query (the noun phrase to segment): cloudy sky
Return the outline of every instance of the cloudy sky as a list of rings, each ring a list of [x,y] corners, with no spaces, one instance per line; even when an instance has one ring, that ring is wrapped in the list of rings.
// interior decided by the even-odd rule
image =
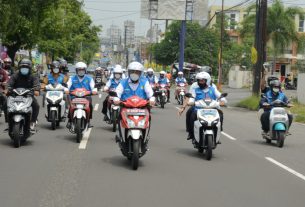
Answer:
[[[107,28],[112,24],[119,25],[122,29],[124,20],[131,20],[135,21],[136,31],[136,35],[145,35],[150,25],[150,21],[140,18],[140,10],[141,0],[84,0],[85,5],[84,8],[91,16],[93,20],[94,24],[103,26],[103,31],[102,35],[104,35]],[[283,2],[290,6],[299,5],[305,8],[305,0],[283,0]],[[232,6],[247,0],[225,0],[225,6]],[[221,5],[221,0],[209,0],[209,5]],[[153,24],[159,24],[159,27],[163,29],[165,26],[165,21],[154,21]],[[255,2],[255,0],[250,0],[251,2]],[[272,0],[267,1],[272,3]]]

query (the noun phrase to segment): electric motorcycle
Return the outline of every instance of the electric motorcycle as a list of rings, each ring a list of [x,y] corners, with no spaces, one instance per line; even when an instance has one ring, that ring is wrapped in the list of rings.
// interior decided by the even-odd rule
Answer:
[[[167,102],[167,87],[169,87],[165,84],[160,84],[157,88],[156,86],[156,90],[155,92],[156,96],[157,104],[161,106],[161,108],[165,108],[164,107]]]
[[[114,98],[113,96],[109,96],[107,106],[107,120],[106,122],[111,125],[112,125],[112,131],[115,132],[117,128],[117,122],[119,114],[120,109],[121,108],[113,103],[113,98]]]
[[[176,92],[176,98],[179,105],[183,105],[185,95],[186,91],[185,83],[180,83],[177,85]]]

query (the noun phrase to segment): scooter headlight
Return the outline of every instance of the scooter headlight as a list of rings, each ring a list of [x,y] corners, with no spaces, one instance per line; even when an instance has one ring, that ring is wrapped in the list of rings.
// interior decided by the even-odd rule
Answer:
[[[134,120],[133,122],[131,119],[127,118],[127,123],[129,127],[130,128],[134,128],[135,126]]]
[[[204,120],[200,120],[200,122],[203,126],[207,126],[208,124],[208,122]]]
[[[138,127],[140,128],[144,128],[145,126],[145,121],[146,121],[144,117],[142,120],[138,122]]]
[[[76,107],[78,109],[83,109],[84,107],[84,105],[82,104],[77,104]]]
[[[212,122],[211,125],[212,126],[217,125],[219,121],[219,118],[218,118]]]

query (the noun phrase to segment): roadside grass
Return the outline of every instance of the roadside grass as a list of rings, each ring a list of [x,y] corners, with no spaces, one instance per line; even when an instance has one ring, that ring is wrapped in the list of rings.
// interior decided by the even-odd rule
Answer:
[[[305,105],[301,104],[295,99],[292,100],[293,107],[289,109],[294,116],[294,121],[297,122],[305,123]],[[249,97],[242,100],[238,103],[235,105],[238,107],[244,108],[255,111],[258,110],[259,100],[260,102],[260,97],[252,96]]]
[[[260,98],[256,96],[252,96],[248,97],[242,100],[238,103],[235,105],[238,107],[244,108],[255,111],[258,110],[258,109]]]

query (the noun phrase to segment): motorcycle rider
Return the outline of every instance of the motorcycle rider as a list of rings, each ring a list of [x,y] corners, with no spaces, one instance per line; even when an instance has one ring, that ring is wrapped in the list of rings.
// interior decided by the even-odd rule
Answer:
[[[179,71],[178,74],[178,76],[175,80],[176,86],[179,87],[179,84],[184,83],[186,88],[187,85],[187,82],[185,78],[184,79],[184,75],[182,71]],[[175,99],[177,99],[178,92],[179,91],[175,90]]]
[[[146,77],[151,85],[152,83],[153,85],[158,83],[158,79],[157,76],[154,75],[154,70],[152,68],[148,68],[147,71],[147,76]]]
[[[264,94],[268,92],[270,89],[270,82],[274,80],[279,80],[278,77],[272,76],[271,76],[267,78],[267,85],[266,87],[266,82],[264,83],[263,81],[261,88],[261,93],[265,93]]]
[[[37,118],[39,114],[39,108],[40,108],[36,98],[34,96],[38,96],[39,95],[40,85],[39,80],[32,75],[31,72],[32,68],[32,64],[31,60],[23,58],[19,63],[18,66],[19,72],[12,75],[8,83],[8,95],[10,95],[13,89],[20,88],[33,89],[34,93],[32,99],[33,97],[32,108],[32,115],[31,119],[30,128],[31,132],[34,133],[36,132],[36,124]],[[5,104],[5,115],[7,118],[7,107]]]
[[[87,65],[83,62],[77,62],[75,66],[76,75],[70,77],[67,83],[67,87],[70,92],[73,91],[78,88],[84,88],[89,91],[94,95],[97,94],[97,90],[96,90],[94,81],[92,77],[86,74],[87,70]],[[90,116],[89,118],[91,121],[92,117],[93,109],[92,100],[91,96],[87,96],[86,98],[89,102],[90,112]],[[69,117],[68,123],[67,124],[67,128],[70,128],[71,126],[72,117]],[[70,96],[70,98],[71,100],[76,97]],[[89,125],[90,127],[90,123],[89,121]]]
[[[122,79],[123,71],[123,69],[118,65],[113,69],[114,78],[110,79],[109,80],[106,84],[103,90],[103,91],[107,92],[113,90],[115,90],[119,84]],[[106,122],[108,118],[107,116],[108,104],[109,94],[105,99],[103,103],[102,113],[104,114],[104,119]]]
[[[120,78],[125,79],[126,77],[126,76],[124,72],[124,70],[121,65],[118,64],[114,66],[112,70],[112,72],[109,79],[113,79],[114,77],[114,69],[116,68],[120,68],[121,71],[122,69],[122,77]]]
[[[169,90],[170,86],[170,82],[167,78],[166,76],[166,72],[165,71],[161,71],[159,77],[158,83],[159,85],[161,84],[165,84],[167,87],[167,99],[168,99],[167,101],[169,104],[170,100],[170,88]]]
[[[3,62],[3,69],[7,72],[8,76],[12,75],[13,73],[12,66],[12,62],[11,58],[8,57],[4,59]]]
[[[281,84],[279,80],[273,79],[275,80],[270,81],[269,86],[270,86],[270,90],[268,90],[265,94],[265,96],[261,98],[260,103],[260,107],[263,108],[264,108],[264,112],[261,116],[261,124],[263,132],[262,133],[263,135],[267,135],[267,134],[270,129],[269,122],[270,114],[272,107],[264,107],[276,100],[279,100],[287,104],[289,103],[289,101],[285,94],[281,91]],[[289,127],[290,127],[292,123],[293,117],[291,114],[288,114],[289,123]]]
[[[208,73],[204,72],[203,72],[196,74],[196,78],[198,86],[191,90],[192,98],[189,99],[188,105],[194,105],[195,101],[198,101],[207,98],[211,98],[209,99],[215,100],[219,99],[221,97],[221,93],[215,88],[211,85],[211,77]],[[194,137],[194,123],[197,119],[197,111],[195,106],[192,106],[192,111],[190,116],[190,120],[187,127],[189,129],[187,129],[189,133],[187,140],[195,138]],[[221,110],[217,110],[219,111],[221,125],[221,129],[222,131],[223,119],[223,114]],[[223,104],[227,102],[225,98],[221,98],[220,100]]]
[[[1,68],[0,69],[0,106],[2,107],[1,110],[4,111],[4,105],[6,105],[7,101],[5,94],[6,94],[6,87],[9,80],[8,74],[6,73],[8,72]],[[7,118],[6,116],[5,119]]]
[[[62,74],[61,65],[59,61],[53,61],[51,65],[50,66],[51,72],[45,77],[44,77],[41,85],[41,89],[45,90],[46,85],[50,84],[54,85],[55,84],[60,84],[65,87],[67,87],[68,77],[68,76]],[[63,98],[66,104],[66,107],[65,105],[66,110],[64,116],[65,117],[67,116],[68,110],[68,104],[67,97],[65,94]],[[65,89],[66,94],[68,90],[69,89]]]
[[[131,62],[128,66],[127,68],[128,72],[128,78],[122,80],[116,89],[117,97],[114,98],[114,102],[117,106],[120,102],[120,100],[124,101],[134,95],[135,95],[143,99],[149,99],[150,101],[150,105],[153,106],[155,102],[155,97],[152,95],[154,94],[152,89],[147,79],[142,76],[142,74],[144,70],[144,68],[142,64],[138,62]]]

